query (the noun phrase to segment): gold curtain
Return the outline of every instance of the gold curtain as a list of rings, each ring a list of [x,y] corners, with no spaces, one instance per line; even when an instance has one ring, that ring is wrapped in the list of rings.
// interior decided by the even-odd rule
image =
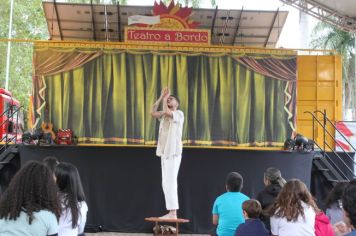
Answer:
[[[285,92],[286,87],[294,87],[289,82],[264,76],[248,68],[229,55],[218,54],[182,53],[123,51],[118,52],[113,50],[92,58],[82,65],[70,70],[44,76],[45,88],[44,100],[48,103],[50,114],[50,120],[56,128],[71,128],[82,143],[155,144],[157,138],[158,124],[149,114],[152,105],[163,87],[168,86],[181,100],[181,109],[185,115],[184,133],[183,137],[185,144],[198,145],[271,146],[281,146],[286,138],[291,136],[294,127],[290,123],[290,115],[295,116],[293,109],[286,111],[285,109],[288,98]]]

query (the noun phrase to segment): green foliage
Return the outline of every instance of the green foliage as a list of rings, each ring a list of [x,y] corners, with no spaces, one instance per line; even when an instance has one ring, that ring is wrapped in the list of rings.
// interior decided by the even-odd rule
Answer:
[[[335,50],[342,55],[343,82],[343,107],[347,109],[356,107],[356,94],[355,90],[356,86],[355,69],[355,56],[354,52],[355,48],[355,35],[341,30],[335,26],[329,24],[324,22],[319,22],[313,30],[312,37],[311,45],[313,48],[324,49],[328,49]]]
[[[29,94],[31,94],[32,86],[32,59],[33,47],[32,43],[16,43],[12,42],[11,45],[10,70],[9,77],[9,89],[17,100],[18,99],[25,108],[25,114],[26,116],[29,99]],[[24,1],[18,0],[14,0],[13,22],[12,29],[12,38],[17,39],[26,39],[35,40],[39,39],[46,40],[48,37],[48,33],[41,0]],[[0,12],[0,37],[2,39],[8,38],[10,10],[10,0],[6,1],[2,1]],[[2,42],[0,45],[0,54],[3,55],[0,59],[0,87],[5,87],[6,56],[7,54],[7,42]]]

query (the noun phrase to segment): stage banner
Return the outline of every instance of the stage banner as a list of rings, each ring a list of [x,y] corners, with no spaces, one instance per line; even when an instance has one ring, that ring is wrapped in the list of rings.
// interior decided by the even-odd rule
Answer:
[[[126,27],[125,30],[125,42],[130,43],[168,43],[174,45],[189,45],[206,46],[210,44],[210,40],[211,38],[210,34],[210,30],[194,29],[176,29],[150,28]]]
[[[211,37],[210,33],[211,29],[196,29],[199,23],[191,19],[192,11],[192,7],[183,7],[178,3],[171,1],[167,7],[161,0],[159,3],[155,2],[152,10],[153,16],[131,16],[134,20],[129,20],[130,27],[125,27],[125,32],[124,37],[126,43],[145,44],[176,45],[206,46],[210,45],[210,41]]]
[[[341,153],[344,149],[347,152],[355,152],[355,150],[350,147],[350,143],[353,147],[356,147],[356,122],[352,121],[339,121],[337,122],[336,123],[336,128],[342,133],[340,134],[339,132],[335,131],[336,146],[336,151],[340,151]]]

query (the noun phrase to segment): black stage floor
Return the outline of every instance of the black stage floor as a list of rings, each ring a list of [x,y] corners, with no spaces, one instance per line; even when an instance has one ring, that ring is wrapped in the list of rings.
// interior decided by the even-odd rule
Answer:
[[[30,146],[20,146],[20,156],[22,164],[30,160],[41,160],[46,156],[55,156],[61,161],[71,162],[77,166],[80,172],[86,195],[89,208],[87,226],[92,227],[100,226],[106,231],[135,232],[152,232],[152,225],[144,221],[144,217],[157,216],[165,213],[163,193],[161,187],[160,159],[155,156],[155,147],[114,147],[92,146],[48,146],[44,147]],[[312,153],[277,151],[243,150],[221,149],[184,148],[183,157],[178,180],[180,209],[178,213],[179,217],[190,219],[191,223],[182,226],[182,231],[186,233],[210,233],[213,229],[211,213],[213,203],[216,197],[225,191],[224,181],[227,174],[232,171],[238,171],[244,177],[244,186],[242,192],[253,198],[263,187],[263,173],[266,168],[271,167],[279,168],[286,179],[299,178],[310,187],[312,162]]]

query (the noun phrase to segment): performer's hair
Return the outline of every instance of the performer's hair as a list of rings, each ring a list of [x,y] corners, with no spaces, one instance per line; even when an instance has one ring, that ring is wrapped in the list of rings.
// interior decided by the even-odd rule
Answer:
[[[241,175],[239,173],[235,172],[232,172],[228,174],[226,178],[226,186],[228,191],[231,192],[237,192],[241,191],[241,190],[243,186],[243,179]]]
[[[175,95],[170,95],[170,97],[173,97],[178,103],[178,108],[180,106],[180,102],[179,98]]]

